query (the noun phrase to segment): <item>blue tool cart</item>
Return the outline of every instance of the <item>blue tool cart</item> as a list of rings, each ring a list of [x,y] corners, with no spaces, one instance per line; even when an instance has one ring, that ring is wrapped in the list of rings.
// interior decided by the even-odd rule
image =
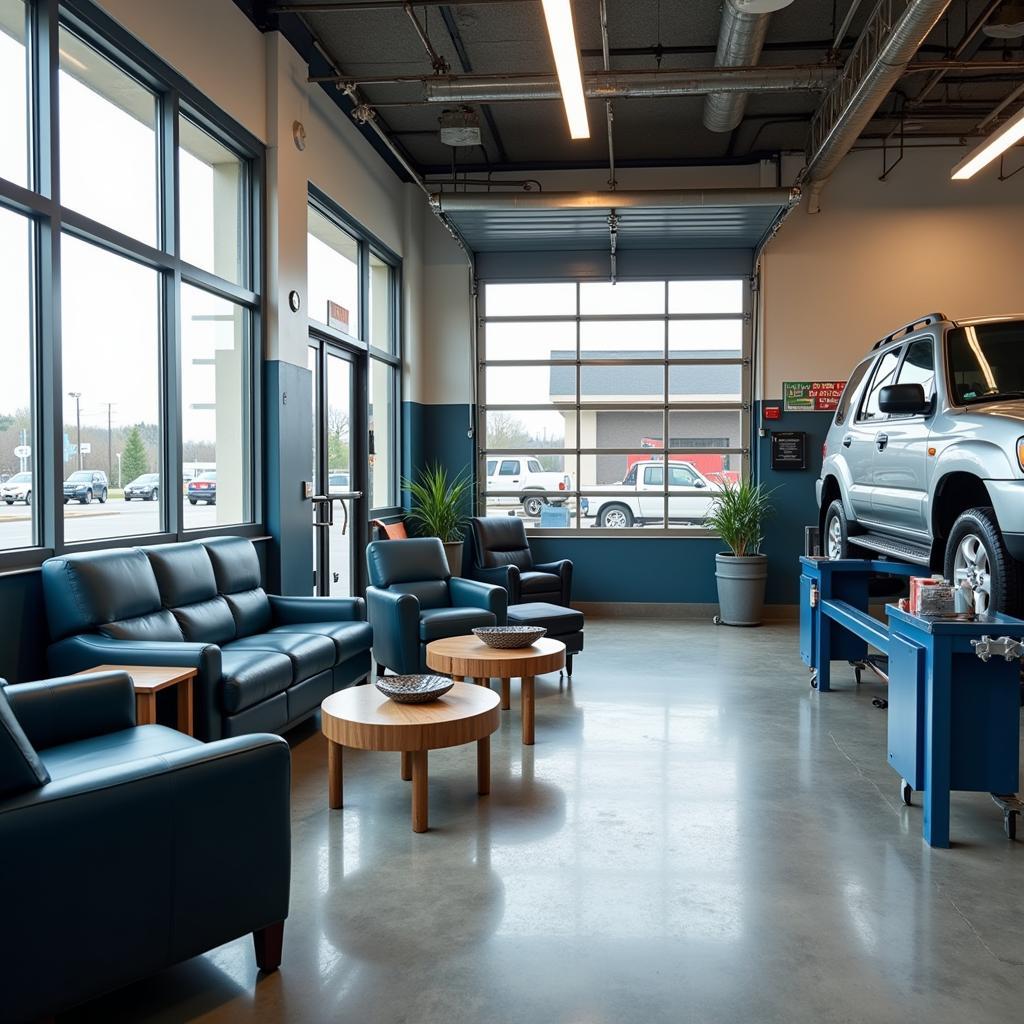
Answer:
[[[949,847],[950,791],[955,790],[989,792],[1002,811],[1004,832],[1015,839],[1017,818],[1024,806],[1014,794],[1019,781],[1020,660],[1024,655],[1024,621],[996,613],[973,620],[933,619],[909,614],[890,604],[886,606],[888,625],[869,615],[868,606],[873,580],[880,575],[908,578],[921,573],[920,567],[878,560],[802,558],[801,566],[800,646],[802,659],[811,668],[812,683],[821,693],[830,690],[830,661],[844,660],[863,665],[869,645],[888,657],[888,762],[900,776],[900,796],[910,805],[915,789],[924,793],[923,836],[932,847]]]

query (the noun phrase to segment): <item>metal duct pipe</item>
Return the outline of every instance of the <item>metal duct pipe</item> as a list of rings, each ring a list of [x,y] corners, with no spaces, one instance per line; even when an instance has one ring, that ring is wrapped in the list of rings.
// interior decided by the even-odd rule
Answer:
[[[818,212],[820,192],[902,75],[919,48],[949,5],[950,0],[907,0],[901,13],[896,17],[897,0],[880,0],[843,70],[842,74],[825,97],[815,119],[830,117],[831,123],[815,144],[799,181],[807,186],[809,213]],[[878,49],[869,64],[865,58],[871,46]],[[892,25],[887,36],[882,34],[885,25]]]
[[[440,213],[476,211],[605,209],[619,211],[632,208],[739,207],[777,206],[795,204],[800,199],[800,190],[789,188],[725,188],[719,189],[667,190],[629,190],[582,192],[521,192],[507,193],[485,192],[435,192],[430,198],[431,205]]]
[[[824,90],[834,81],[837,71],[833,67],[817,65],[801,66],[713,68],[666,72],[648,71],[619,71],[591,73],[584,80],[584,93],[589,97],[610,99],[615,98],[701,95],[711,92],[775,92]],[[425,101],[441,103],[467,103],[539,100],[557,100],[562,97],[555,75],[529,75],[436,77],[422,80]]]
[[[770,14],[790,4],[793,0],[724,0],[723,11],[715,63],[718,68],[747,67],[757,65],[766,37]],[[746,101],[745,93],[738,91],[710,93],[706,96],[703,117],[704,126],[713,132],[730,132],[738,126],[743,117]]]

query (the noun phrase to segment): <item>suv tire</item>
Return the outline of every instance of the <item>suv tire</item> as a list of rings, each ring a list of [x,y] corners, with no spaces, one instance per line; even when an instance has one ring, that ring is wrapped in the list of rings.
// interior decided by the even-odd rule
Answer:
[[[634,515],[627,505],[617,503],[613,503],[601,509],[598,518],[598,525],[603,528],[628,528],[634,526]]]
[[[546,501],[540,496],[532,495],[534,496],[524,496],[522,499],[522,505],[525,513],[528,517],[535,518],[540,516]]]
[[[822,554],[826,555],[830,560],[850,558],[849,525],[841,499],[836,499],[829,505],[824,518],[824,529],[821,541]]]
[[[946,544],[944,563],[944,576],[956,585],[971,573],[981,577],[983,598],[976,600],[975,609],[978,613],[993,611],[1015,616],[1020,609],[1020,567],[1008,552],[1002,537],[994,511],[990,506],[967,509],[955,521]]]

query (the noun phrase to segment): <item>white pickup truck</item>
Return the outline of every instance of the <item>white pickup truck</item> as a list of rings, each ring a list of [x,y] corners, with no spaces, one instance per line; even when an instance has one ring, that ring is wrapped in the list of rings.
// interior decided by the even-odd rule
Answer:
[[[621,484],[605,486],[600,490],[614,493],[579,500],[583,517],[596,518],[598,527],[617,528],[664,522],[665,464],[662,460],[634,463]],[[668,466],[668,514],[670,523],[701,523],[706,516],[714,498],[721,486],[706,478],[692,463],[669,461]]]
[[[486,466],[486,491],[517,491],[519,496],[488,497],[487,505],[514,504],[520,501],[527,517],[539,517],[545,504],[563,505],[568,498],[556,498],[552,492],[567,491],[573,489],[570,475],[556,471],[544,471],[538,459],[533,457],[507,457],[503,458],[488,458]]]

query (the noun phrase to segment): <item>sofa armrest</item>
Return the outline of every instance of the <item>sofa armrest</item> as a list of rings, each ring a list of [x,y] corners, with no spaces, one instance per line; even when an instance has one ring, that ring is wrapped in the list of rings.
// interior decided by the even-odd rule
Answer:
[[[40,750],[76,740],[97,736],[135,726],[135,703],[132,681],[128,673],[121,671],[107,671],[8,686],[5,692],[17,719],[33,747]]]
[[[203,740],[220,739],[223,731],[221,712],[221,652],[218,646],[210,644],[164,641],[147,641],[114,639],[95,634],[84,634],[66,639],[50,646],[47,657],[52,670],[63,675],[93,668],[100,664],[117,665],[137,665],[197,668],[193,688],[196,737]]]
[[[0,850],[17,884],[8,886],[4,906],[6,940],[0,939],[5,971],[4,1014],[18,1020],[49,1014],[283,919],[288,913],[290,870],[290,751],[282,738],[256,735],[188,746],[173,752],[58,779],[40,788],[0,802]],[[151,882],[143,900],[126,880],[137,876],[143,862]],[[59,973],[38,970],[44,962],[60,963]]]
[[[314,622],[353,622],[366,621],[366,604],[362,598],[337,598],[325,597],[268,595],[275,625],[284,625]]]
[[[453,607],[474,607],[492,612],[496,617],[496,625],[506,625],[508,600],[509,596],[505,588],[474,580],[454,577],[449,580],[449,591]]]
[[[573,562],[569,559],[562,559],[547,563],[535,564],[535,570],[558,575],[561,581],[562,603],[565,607],[569,607],[571,603],[571,597],[573,570]]]
[[[373,631],[373,648],[374,658],[378,663],[400,674],[413,674],[420,671],[419,650],[419,629],[420,607],[418,599],[410,593],[397,593],[370,586],[366,591],[368,619]]]

